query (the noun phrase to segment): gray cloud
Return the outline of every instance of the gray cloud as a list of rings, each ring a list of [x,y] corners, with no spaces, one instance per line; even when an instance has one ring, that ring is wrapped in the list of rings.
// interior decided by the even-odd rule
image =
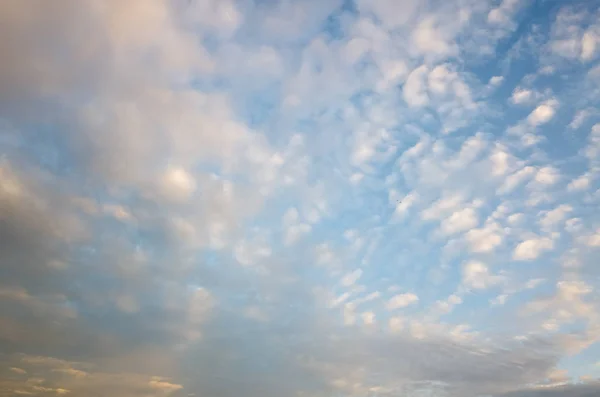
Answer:
[[[564,397],[568,396],[579,397],[590,397],[597,396],[600,392],[600,384],[597,380],[592,382],[580,384],[573,384],[557,386],[553,386],[545,388],[541,388],[536,390],[527,390],[517,391],[501,395],[501,397]]]
[[[68,204],[69,196],[48,187],[55,180],[33,168],[23,164],[14,165],[5,159],[0,165],[2,184],[0,188],[0,209],[3,215],[0,225],[0,248],[3,253],[1,272],[3,283],[19,285],[27,289],[33,289],[43,292],[47,289],[56,289],[62,287],[60,269],[64,260],[65,243],[85,241],[88,236],[83,223]]]

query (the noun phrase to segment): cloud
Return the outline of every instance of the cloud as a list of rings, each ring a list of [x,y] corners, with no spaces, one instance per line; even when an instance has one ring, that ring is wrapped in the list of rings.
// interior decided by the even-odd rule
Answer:
[[[1,385],[10,389],[18,395],[40,395],[40,393],[50,395],[91,395],[107,393],[113,393],[117,396],[125,396],[134,393],[143,393],[154,396],[171,396],[175,392],[182,389],[181,385],[174,383],[168,379],[156,376],[146,376],[133,373],[124,373],[106,372],[92,367],[91,363],[61,360],[52,357],[19,355],[15,355],[4,358],[11,362],[15,362],[27,368],[30,377],[14,391],[14,379],[4,378]],[[78,368],[85,368],[85,371]]]
[[[165,172],[160,183],[162,192],[163,195],[170,200],[180,201],[189,199],[195,190],[196,188],[196,183],[193,177],[185,169],[179,168],[171,168]]]
[[[442,233],[448,235],[467,230],[475,227],[478,223],[476,212],[472,208],[468,208],[463,210],[455,212],[448,218],[442,221],[441,225],[441,229]]]
[[[588,188],[590,184],[590,177],[586,175],[581,175],[575,179],[570,182],[566,188],[570,191],[577,191],[584,190]]]
[[[408,193],[404,198],[399,201],[398,202],[395,208],[394,214],[397,216],[401,217],[405,215],[417,200],[418,196],[417,195],[413,193]]]
[[[555,100],[549,100],[544,103],[536,107],[529,115],[527,118],[527,120],[531,126],[538,126],[546,123],[550,121],[554,116],[559,103]]]
[[[480,396],[591,395],[597,391],[589,359],[600,336],[595,265],[600,239],[598,214],[600,151],[596,109],[599,105],[597,4],[559,4],[548,14],[529,1],[462,1],[322,0],[258,2],[183,0],[112,2],[62,1],[0,2],[0,263],[0,388],[6,395],[131,396],[400,396]]]
[[[504,80],[504,77],[502,76],[494,76],[490,78],[489,83],[489,84],[493,86],[497,86],[501,84]]]
[[[423,53],[433,54],[437,56],[447,56],[456,52],[456,47],[451,43],[444,39],[443,32],[436,26],[437,20],[433,17],[427,17],[419,22],[412,34],[411,41],[416,50]]]
[[[572,60],[576,59],[584,63],[593,60],[596,54],[599,26],[591,15],[595,15],[597,11],[592,11],[590,16],[581,11],[570,7],[566,7],[560,10],[552,27],[552,37],[549,42],[549,46],[552,52],[558,56]],[[592,18],[591,24],[585,20],[590,17]]]
[[[530,90],[517,87],[513,92],[511,98],[511,102],[515,104],[520,104],[518,105],[530,103],[534,96],[534,93]],[[541,110],[549,110],[549,108],[544,108]]]
[[[593,114],[593,110],[591,109],[582,109],[577,111],[573,117],[573,118],[569,125],[569,128],[573,129],[577,129],[581,127],[586,120]]]
[[[439,219],[445,215],[443,214],[452,214],[452,210],[457,208],[463,203],[464,199],[463,195],[457,194],[448,194],[432,204],[429,208],[425,209],[422,213],[422,218],[426,220],[435,219]]]
[[[504,180],[503,184],[499,187],[498,192],[500,194],[504,194],[512,192],[516,188],[523,183],[527,179],[534,174],[535,170],[532,166],[527,166],[523,168],[510,175]]]
[[[403,97],[409,106],[416,107],[427,105],[429,99],[426,88],[425,78],[428,72],[426,65],[421,65],[421,66],[413,70],[409,75],[403,87]]]
[[[30,174],[26,168],[17,167],[6,161],[2,161],[0,168],[2,183],[0,187],[0,203],[3,213],[0,229],[2,251],[4,252],[2,271],[2,278],[8,284],[41,291],[56,292],[60,290],[62,275],[49,265],[52,261],[64,261],[64,254],[55,246],[62,241],[82,242],[86,240],[85,223],[68,204],[69,198],[58,192],[51,190],[44,179],[47,175],[36,173],[33,169]],[[30,274],[37,274],[40,278],[32,278]]]
[[[473,252],[483,253],[487,252],[491,252],[502,243],[505,232],[498,223],[494,222],[486,223],[483,228],[470,229],[466,234],[466,238]]]
[[[599,40],[595,33],[588,31],[583,34],[581,41],[581,51],[580,58],[584,61],[588,61],[592,59],[595,55],[596,49],[597,44]]]
[[[557,170],[552,167],[541,167],[537,172],[535,176],[535,181],[541,184],[547,185],[551,185],[557,182],[560,177]]]
[[[503,148],[498,146],[490,157],[490,161],[492,162],[492,173],[496,176],[505,175],[510,169],[514,167],[514,157]]]
[[[234,257],[241,265],[256,265],[262,260],[269,258],[272,254],[272,250],[268,245],[266,236],[259,234],[251,239],[239,241],[234,248]]]
[[[600,123],[592,126],[590,134],[588,138],[588,144],[584,151],[584,155],[588,158],[590,162],[594,163],[597,159],[597,155],[600,151]]]
[[[414,304],[420,300],[415,294],[411,293],[400,294],[396,295],[389,300],[386,307],[390,310],[393,310],[406,307],[410,305]]]
[[[565,220],[569,213],[573,211],[573,207],[569,205],[564,204],[559,206],[552,210],[544,212],[543,216],[539,221],[542,227],[547,228],[551,228],[556,225],[556,224]]]
[[[483,262],[471,261],[464,264],[462,271],[463,277],[463,282],[468,288],[479,289],[484,289],[496,284],[500,281],[500,277],[491,275],[487,267]]]
[[[600,230],[595,230],[597,231],[593,232],[586,236],[581,236],[582,241],[588,246],[593,247],[600,247]]]
[[[311,228],[309,224],[299,222],[299,214],[296,208],[291,208],[284,214],[282,222],[285,229],[286,228],[284,240],[286,245],[290,245],[295,243],[301,236],[310,232]]]
[[[513,255],[513,259],[518,260],[525,260],[523,261],[533,260],[537,259],[543,252],[550,250],[554,248],[554,244],[552,240],[548,238],[533,238],[524,241],[518,244],[514,250]]]
[[[555,397],[564,396],[583,397],[592,396],[597,393],[600,386],[597,381],[593,381],[588,384],[577,384],[573,385],[569,384],[564,384],[546,388],[537,388],[529,390],[519,391],[504,394],[501,396],[512,397]]]
[[[491,24],[495,24],[504,25],[512,23],[512,19],[514,15],[521,5],[519,1],[511,0],[504,0],[498,7],[494,8],[488,13],[487,17],[487,21]]]
[[[356,269],[356,270],[352,272],[347,274],[342,278],[341,283],[344,287],[349,287],[353,285],[359,280],[363,273],[361,269]]]

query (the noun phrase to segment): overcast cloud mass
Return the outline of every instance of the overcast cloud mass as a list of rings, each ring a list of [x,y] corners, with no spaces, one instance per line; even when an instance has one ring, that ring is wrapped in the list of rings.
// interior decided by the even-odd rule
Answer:
[[[0,396],[145,397],[374,397],[591,397],[600,395],[600,0],[1,0],[0,11]]]

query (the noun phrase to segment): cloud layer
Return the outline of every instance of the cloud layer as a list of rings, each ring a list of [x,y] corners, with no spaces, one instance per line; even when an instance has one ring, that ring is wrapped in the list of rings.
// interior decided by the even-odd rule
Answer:
[[[600,285],[597,258],[600,253],[600,55],[600,5],[593,1],[574,4],[520,0],[403,1],[377,0],[238,1],[234,0],[28,1],[0,1],[0,301],[0,396],[304,396],[585,397],[600,394]]]

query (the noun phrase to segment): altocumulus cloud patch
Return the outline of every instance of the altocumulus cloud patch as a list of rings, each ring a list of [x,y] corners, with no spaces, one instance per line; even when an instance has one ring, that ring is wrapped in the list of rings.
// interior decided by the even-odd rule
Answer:
[[[0,3],[0,391],[1,396],[301,396],[586,397],[600,394],[600,303],[597,259],[600,251],[600,5],[599,1],[563,2],[523,0],[406,1],[376,0],[237,1],[233,0],[29,1],[8,0]]]

